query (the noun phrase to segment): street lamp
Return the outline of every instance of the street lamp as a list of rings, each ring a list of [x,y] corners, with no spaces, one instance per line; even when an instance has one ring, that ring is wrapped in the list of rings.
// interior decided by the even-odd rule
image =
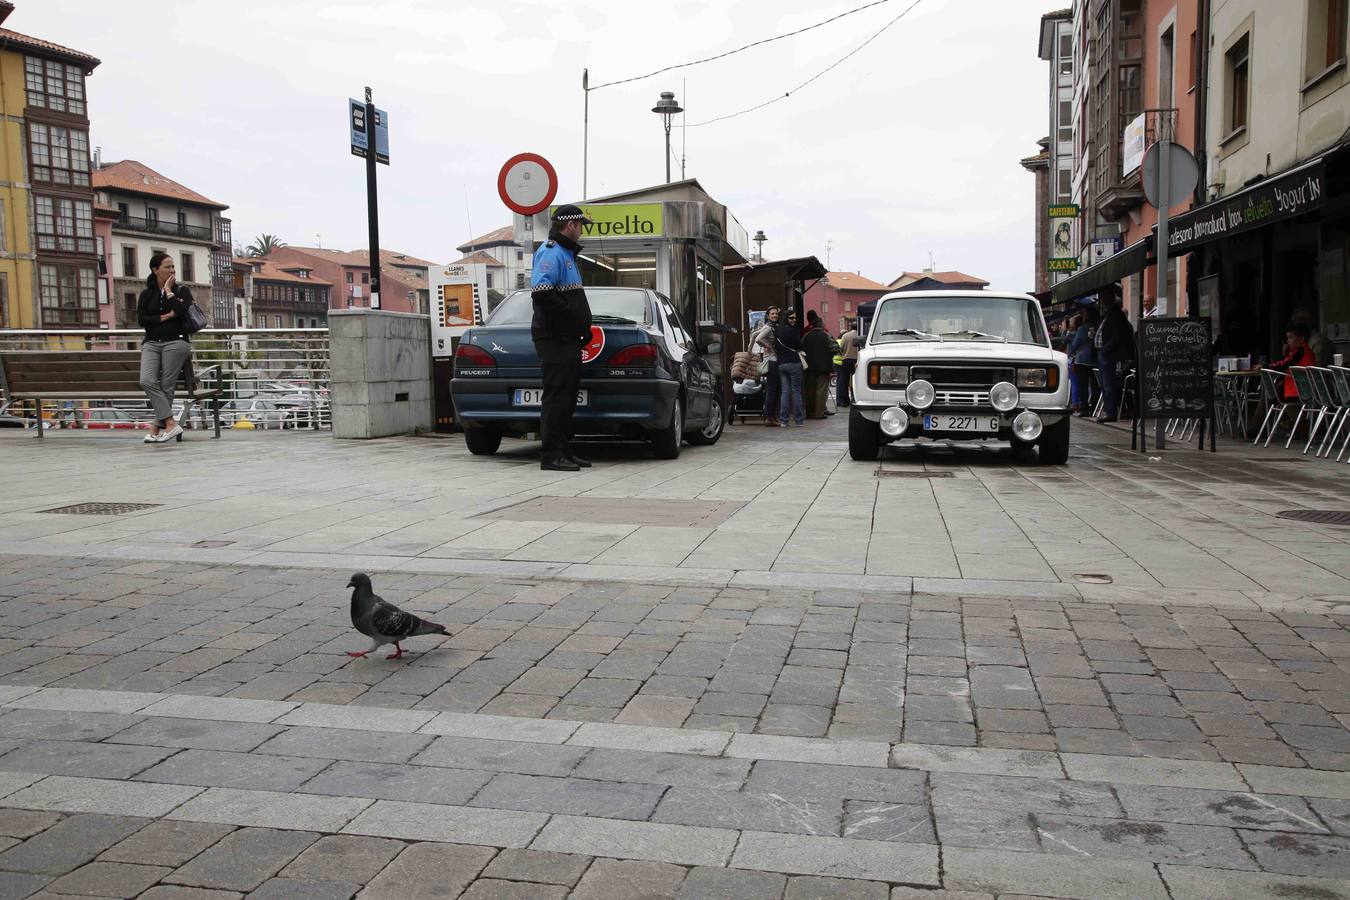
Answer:
[[[665,155],[666,183],[670,183],[671,177],[670,156],[670,144],[671,120],[674,115],[684,112],[677,102],[673,92],[666,91],[660,93],[660,100],[651,110],[662,117],[665,135]]]
[[[764,261],[762,250],[762,244],[768,240],[763,230],[759,229],[752,239],[757,244],[756,255],[756,260],[760,262]]]

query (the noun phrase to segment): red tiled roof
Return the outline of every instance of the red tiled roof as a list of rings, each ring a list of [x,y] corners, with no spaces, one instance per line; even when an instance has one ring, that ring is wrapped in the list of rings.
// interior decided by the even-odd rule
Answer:
[[[929,278],[943,283],[952,284],[964,283],[971,284],[987,285],[991,283],[979,277],[953,270],[940,272],[904,272],[891,282],[892,286],[903,278],[910,277],[917,279]]]
[[[60,57],[65,60],[84,64],[86,71],[90,71],[99,65],[101,61],[91,55],[45,40],[16,32],[6,28],[0,28],[0,38],[7,42],[39,52],[45,51],[49,55]]]
[[[825,276],[826,283],[838,290],[856,290],[883,291],[888,290],[887,286],[855,273],[849,272],[827,272]]]
[[[514,234],[513,227],[509,225],[497,229],[457,247],[460,252],[466,253],[473,249],[494,244],[514,243]]]
[[[279,266],[261,257],[244,260],[250,264],[261,264],[261,269],[253,274],[254,280],[260,280],[331,287],[333,283],[314,277],[302,277],[289,271],[285,271]],[[306,268],[303,266],[282,264],[288,269]]]
[[[369,268],[368,253],[359,254],[352,252],[323,248],[316,248],[287,245],[284,249],[290,251],[347,266]]]
[[[419,267],[424,268],[437,266],[437,263],[419,258],[397,251],[388,250],[381,248],[380,253],[381,267],[387,266],[400,268],[407,267]],[[353,256],[361,258],[364,265],[369,259],[369,251],[362,249],[351,251]]]
[[[227,205],[216,202],[168,178],[136,160],[125,160],[118,162],[104,164],[92,174],[93,187],[98,190],[133,193],[206,206],[219,210],[229,209]]]
[[[482,264],[495,267],[504,267],[504,264],[489,254],[483,251],[476,251],[466,255],[459,259],[452,262],[451,265]]]

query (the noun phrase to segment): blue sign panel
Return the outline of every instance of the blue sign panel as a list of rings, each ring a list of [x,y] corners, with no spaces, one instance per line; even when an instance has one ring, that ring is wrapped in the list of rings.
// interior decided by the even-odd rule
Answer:
[[[351,151],[353,155],[365,158],[369,148],[369,131],[366,119],[366,106],[364,102],[349,98],[349,112]],[[375,109],[375,130],[376,162],[389,165],[388,115],[384,110]]]

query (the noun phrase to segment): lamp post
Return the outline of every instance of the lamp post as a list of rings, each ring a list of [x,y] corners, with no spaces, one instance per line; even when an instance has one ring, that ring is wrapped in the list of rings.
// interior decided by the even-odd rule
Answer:
[[[762,252],[762,244],[768,240],[762,228],[756,232],[752,239],[756,245],[756,261],[763,262],[764,258]]]
[[[651,110],[662,117],[665,135],[665,156],[666,184],[671,182],[670,149],[671,120],[674,115],[684,112],[676,100],[673,91],[661,92],[659,101]]]

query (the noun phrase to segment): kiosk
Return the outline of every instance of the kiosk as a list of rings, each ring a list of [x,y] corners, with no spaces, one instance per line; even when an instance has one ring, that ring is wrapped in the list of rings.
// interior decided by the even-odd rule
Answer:
[[[627,286],[651,288],[669,298],[686,323],[696,329],[695,340],[704,345],[718,336],[736,332],[738,323],[728,320],[725,306],[724,267],[744,263],[749,256],[749,234],[726,207],[712,199],[695,178],[596,199],[576,204],[595,222],[584,227],[579,261],[585,286]],[[532,251],[547,238],[550,209],[531,217],[514,215],[515,241]],[[728,392],[725,340],[723,353],[707,360]]]

